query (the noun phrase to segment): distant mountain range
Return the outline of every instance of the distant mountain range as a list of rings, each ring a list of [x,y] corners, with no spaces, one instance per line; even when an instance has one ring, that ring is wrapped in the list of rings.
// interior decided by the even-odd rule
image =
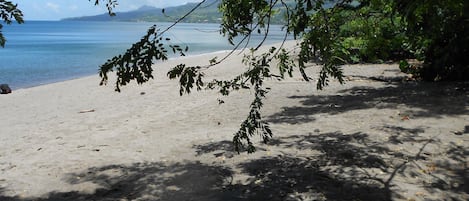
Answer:
[[[187,3],[187,4],[179,6],[164,8],[164,14],[163,12],[163,8],[158,8],[150,6],[142,6],[136,10],[125,12],[117,12],[115,16],[110,17],[107,13],[93,16],[86,16],[69,18],[61,19],[64,21],[118,21],[141,22],[173,22],[181,17],[187,13],[199,3]],[[203,5],[190,15],[185,18],[182,22],[191,23],[217,23],[221,22],[221,15],[218,9],[219,1],[217,0],[209,0],[203,4]],[[277,14],[272,20],[273,23],[281,23],[283,19],[283,15]]]
[[[146,22],[173,22],[181,17],[195,7],[198,3],[187,3],[187,4],[179,6],[164,8],[164,14],[163,12],[163,8],[158,8],[150,6],[143,6],[136,10],[127,12],[117,12],[116,16],[110,17],[107,13],[99,15],[91,16],[86,16],[61,19],[67,21],[124,21],[137,22],[141,21]],[[217,0],[210,0],[205,3],[198,9],[190,15],[183,20],[183,22],[192,23],[216,23],[221,21],[221,15],[218,10],[218,5]]]
[[[183,16],[196,6],[199,3],[187,3],[187,4],[179,6],[164,8],[158,8],[150,6],[142,6],[136,10],[125,12],[117,12],[115,16],[110,16],[106,13],[101,15],[66,18],[61,20],[68,21],[117,21],[140,22],[173,22]],[[218,9],[219,0],[208,0],[195,11],[184,19],[182,22],[191,23],[217,23],[221,22],[221,14]],[[276,9],[280,11],[271,18],[271,23],[276,24],[284,24],[285,22],[284,15],[286,10],[279,6]],[[295,1],[291,0],[286,0],[287,5],[292,8],[296,6]],[[325,7],[330,7],[334,4],[334,1],[325,3]]]

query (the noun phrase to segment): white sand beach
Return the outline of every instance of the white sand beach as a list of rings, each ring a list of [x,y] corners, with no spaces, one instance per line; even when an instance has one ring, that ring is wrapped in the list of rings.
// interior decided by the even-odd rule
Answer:
[[[259,151],[253,154],[234,152],[231,142],[233,136],[248,113],[253,96],[252,90],[240,90],[225,98],[215,91],[195,91],[189,95],[179,96],[178,80],[168,80],[166,72],[176,64],[204,65],[213,57],[222,58],[227,52],[216,53],[175,59],[155,65],[155,79],[140,86],[133,84],[123,87],[121,93],[115,92],[112,80],[107,86],[99,86],[99,76],[93,76],[14,91],[10,94],[0,96],[0,200],[38,200],[42,201],[65,200],[298,200],[469,200],[469,83],[422,83],[406,80],[396,64],[381,64],[353,65],[344,67],[347,82],[343,86],[334,80],[322,91],[315,90],[315,82],[304,82],[298,74],[283,81],[270,80],[265,83],[273,89],[268,93],[263,112],[264,118],[271,124],[274,135],[270,144],[262,144],[259,137],[253,136]],[[231,78],[243,71],[242,54],[235,54],[223,63],[206,71],[206,80]],[[318,66],[312,65],[307,69],[315,79]],[[291,48],[296,44],[290,41],[287,46]],[[225,104],[218,104],[218,99],[223,99]]]

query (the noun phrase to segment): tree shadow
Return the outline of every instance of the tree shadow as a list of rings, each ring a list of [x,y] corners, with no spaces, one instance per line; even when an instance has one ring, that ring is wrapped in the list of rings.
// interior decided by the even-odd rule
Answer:
[[[63,179],[72,184],[92,184],[100,187],[92,194],[88,194],[76,191],[68,192],[51,192],[44,198],[25,198],[0,196],[0,200],[17,201],[35,200],[36,201],[69,201],[67,200],[90,201],[141,200],[174,200],[178,201],[195,200],[232,200],[232,194],[223,189],[230,181],[232,172],[227,168],[214,165],[208,165],[197,162],[182,162],[180,163],[138,163],[127,165],[113,165],[91,168],[84,172],[69,174]]]
[[[402,144],[406,142],[424,142],[428,139],[422,139],[420,138],[420,134],[424,133],[426,131],[424,129],[420,127],[416,128],[405,128],[400,126],[390,125],[382,125],[384,126],[380,127],[375,128],[375,129],[383,131],[390,135],[388,137],[388,142],[392,144]]]
[[[445,153],[445,155],[451,160],[440,160],[435,162],[433,171],[428,173],[434,178],[432,183],[427,184],[427,188],[432,189],[439,189],[445,191],[452,191],[460,193],[464,193],[469,194],[469,164],[467,158],[469,155],[469,145],[459,145],[453,142],[451,142],[449,147]],[[457,200],[454,197],[453,200]]]
[[[371,169],[385,171],[389,171],[389,166],[381,156],[381,153],[392,153],[392,151],[370,141],[367,134],[361,133],[345,134],[336,132],[316,135],[311,134],[305,135],[297,135],[280,138],[276,138],[269,142],[269,146],[283,150],[290,149],[319,151],[318,155],[300,156],[287,153],[278,156],[261,158],[242,162],[237,165],[241,173],[248,175],[250,179],[243,183],[236,183],[225,187],[239,196],[243,200],[391,200],[402,196],[394,192],[389,188],[393,185],[387,184],[380,178],[371,176],[363,169]],[[198,146],[196,153],[210,154],[229,151],[228,146],[219,146],[213,143],[207,143],[208,149],[204,146]],[[227,143],[221,140],[220,144]]]
[[[286,148],[293,148],[301,150],[310,149],[318,151],[322,154],[315,156],[321,159],[314,162],[321,166],[354,166],[364,168],[377,168],[386,169],[386,165],[379,155],[385,153],[391,153],[389,149],[380,146],[368,140],[368,134],[358,132],[350,134],[344,134],[340,132],[335,132],[331,133],[327,133],[315,135],[311,133],[307,135],[296,135],[274,139],[268,144]]]
[[[392,155],[393,151],[369,140],[367,134],[361,133],[343,134],[339,132],[332,133],[299,135],[277,138],[269,142],[269,146],[280,148],[280,150],[290,149],[319,151],[320,154],[301,157],[286,153],[280,156],[272,157],[265,157],[240,163],[238,167],[242,173],[249,175],[251,179],[245,184],[234,184],[227,187],[238,194],[245,200],[363,200],[392,200],[392,198],[401,197],[398,193],[392,192],[390,188],[393,185],[387,184],[381,178],[370,176],[364,169],[370,169],[384,171],[388,171],[390,167],[381,156],[385,153]],[[226,146],[218,146],[209,142],[210,149],[196,149],[196,153],[212,154],[222,151],[229,151]],[[215,147],[222,148],[218,151]],[[206,146],[198,146],[203,148]]]
[[[86,193],[77,191],[63,192],[50,192],[45,197],[31,198],[10,197],[5,195],[5,189],[0,189],[0,201],[24,201],[29,200],[42,201],[91,200],[98,201],[121,200],[277,200],[382,200],[407,199],[403,192],[406,188],[398,185],[405,183],[406,186],[420,187],[433,194],[447,193],[447,197],[453,200],[467,200],[469,194],[468,145],[444,144],[436,139],[424,138],[425,128],[407,128],[391,125],[384,125],[373,129],[388,134],[387,140],[375,140],[373,131],[364,132],[344,133],[340,131],[324,133],[317,132],[303,133],[272,139],[269,143],[269,149],[283,153],[277,156],[255,158],[250,160],[235,158],[235,166],[228,166],[189,161],[185,161],[173,163],[163,162],[124,164],[89,168],[85,171],[66,175],[64,180],[73,185],[88,185],[99,186],[94,193]],[[430,83],[391,83],[383,88],[357,87],[341,91],[342,95],[290,97],[302,99],[303,107],[287,108],[282,112],[269,117],[271,122],[297,123],[314,121],[313,118],[299,118],[319,113],[338,114],[346,111],[371,108],[394,108],[399,104],[421,109],[413,115],[423,117],[437,117],[441,115],[455,115],[467,113],[465,98],[468,94],[453,90],[454,85],[450,83],[443,86]],[[232,157],[237,157],[231,141],[222,141],[193,146],[196,156],[221,154]],[[446,147],[445,152],[439,157],[425,152],[427,146]],[[239,183],[233,179],[241,174],[248,177]],[[395,149],[397,145],[418,150]],[[407,178],[424,178],[426,182],[416,181]],[[465,126],[464,133],[468,133],[469,126]]]
[[[236,153],[235,150],[234,146],[232,141],[224,140],[222,141],[216,142],[212,142],[200,145],[193,145],[193,147],[196,151],[196,155],[198,156],[209,153],[213,153],[215,156],[222,155],[229,155],[231,156]],[[245,150],[241,150],[239,151],[243,151]]]
[[[370,180],[380,183],[393,199],[404,197],[397,188],[392,188],[395,183],[404,183],[425,189],[428,194],[442,194],[452,200],[467,200],[469,196],[469,170],[467,160],[469,153],[469,145],[463,143],[459,144],[452,142],[448,144],[436,139],[420,137],[424,130],[420,128],[410,129],[393,126],[384,126],[380,129],[388,133],[400,133],[400,135],[390,136],[388,141],[377,142],[370,139],[367,134],[357,133],[350,134],[328,133],[315,135],[291,136],[278,139],[275,145],[289,148],[321,150],[321,154],[315,157],[314,163],[322,167],[336,166],[340,168],[333,169],[327,168],[329,173],[336,175],[343,175],[346,179],[351,177],[360,182]],[[433,152],[433,148],[426,148],[432,145],[443,149],[443,153]],[[404,181],[407,177],[418,178],[421,182],[410,181]],[[404,148],[419,147],[418,151],[412,153]],[[397,141],[402,150],[391,148]],[[382,171],[380,175],[375,174],[377,168]],[[393,181],[399,176],[399,181]]]
[[[352,177],[346,178],[335,175],[328,171],[323,170],[321,166],[317,164],[315,160],[311,160],[290,156],[280,156],[276,157],[268,157],[243,163],[238,166],[243,169],[243,173],[250,175],[254,178],[247,184],[236,184],[230,187],[245,193],[241,196],[246,200],[344,200],[391,200],[390,192],[377,182],[369,180],[365,181],[363,180],[359,181],[357,177]]]
[[[374,140],[371,134],[359,132],[347,134],[339,132],[321,133],[317,132],[274,138],[267,145],[272,153],[276,150],[283,153],[277,156],[267,157],[242,162],[237,165],[241,172],[250,176],[249,181],[242,184],[236,183],[226,187],[246,200],[381,200],[412,199],[420,196],[435,200],[441,199],[444,192],[446,197],[461,201],[469,199],[469,171],[467,165],[468,147],[454,144],[448,145],[436,139],[426,138],[424,128],[407,128],[386,125],[375,129],[390,135],[389,140]],[[217,143],[209,143],[211,149],[202,154],[210,154],[222,151],[230,151],[228,146],[212,146]],[[444,147],[446,151],[442,153],[428,153],[435,147]],[[406,191],[409,186],[420,190],[411,195]],[[196,148],[197,154],[201,151]]]
[[[453,200],[466,200],[468,188],[467,146],[454,144],[444,153],[451,161],[443,160],[436,161],[437,170],[430,169],[425,165],[432,161],[425,153],[426,147],[431,145],[440,146],[442,142],[432,139],[425,139],[420,135],[424,130],[419,128],[409,129],[398,127],[384,126],[380,128],[386,132],[401,132],[394,140],[400,143],[410,143],[419,148],[417,152],[392,149],[394,141],[376,141],[367,133],[357,132],[348,134],[339,132],[321,133],[309,133],[277,138],[269,144],[269,150],[279,150],[285,152],[276,156],[259,157],[249,160],[235,154],[233,166],[218,165],[209,161],[205,163],[190,161],[123,164],[89,168],[85,171],[66,175],[63,179],[73,185],[91,185],[99,188],[91,194],[77,191],[63,192],[50,192],[44,197],[26,198],[2,196],[4,190],[0,189],[0,201],[24,201],[28,200],[43,201],[91,200],[98,201],[123,200],[223,200],[233,201],[240,200],[286,200],[290,201],[303,200],[330,200],[334,201],[351,200],[385,200],[407,199],[401,184],[407,178],[430,177],[430,182],[425,183],[410,181],[406,185],[411,185],[427,189],[428,193],[440,194],[448,191],[447,197]],[[202,155],[233,151],[227,140],[218,143],[213,142],[193,147],[196,154]]]
[[[368,135],[361,133],[345,135],[338,132],[322,134],[318,136],[310,135],[298,135],[275,139],[269,142],[269,146],[281,148],[292,148],[300,150],[311,149],[322,151],[320,155],[312,155],[305,157],[300,157],[288,154],[270,157],[263,157],[247,161],[243,160],[236,166],[242,174],[248,175],[249,179],[243,182],[233,183],[227,186],[226,189],[236,194],[239,200],[335,200],[392,200],[391,191],[378,181],[371,179],[367,175],[360,173],[362,168],[373,168],[386,170],[387,166],[381,158],[373,153],[369,153],[358,144],[368,143]],[[215,155],[215,153],[232,151],[232,147],[226,146],[228,141],[221,141],[217,143],[212,142],[199,146],[195,146],[195,152],[199,155]],[[389,150],[368,144],[369,148],[385,152]]]
[[[310,122],[316,120],[312,115],[323,113],[333,115],[355,110],[369,109],[373,108],[380,109],[395,109],[401,104],[413,109],[412,117],[440,117],[444,115],[454,115],[469,114],[467,107],[469,104],[469,88],[461,87],[465,83],[438,83],[416,82],[389,82],[383,87],[356,86],[348,89],[340,90],[337,94],[333,95],[290,96],[291,99],[299,99],[302,106],[284,107],[282,111],[267,117],[268,121],[274,123],[287,123],[294,124]]]
[[[434,164],[434,169],[427,173],[432,177],[432,182],[424,184],[426,189],[430,191],[435,193],[444,192],[447,198],[453,200],[467,200],[467,194],[469,194],[469,168],[466,162],[457,164],[446,161],[440,161]],[[461,196],[466,193],[465,197]],[[451,192],[453,193],[446,193]]]
[[[17,199],[11,197],[5,196],[4,195],[6,191],[6,189],[1,187],[0,188],[0,200],[5,201],[16,201]]]

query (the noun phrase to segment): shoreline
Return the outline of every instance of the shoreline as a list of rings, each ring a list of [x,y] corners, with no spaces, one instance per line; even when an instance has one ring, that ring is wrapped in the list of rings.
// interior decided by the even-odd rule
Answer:
[[[84,75],[79,75],[67,78],[59,79],[61,78],[55,79],[56,81],[51,80],[44,83],[34,84],[33,84],[29,86],[18,87],[12,88],[13,92],[15,91],[32,88],[53,84],[70,81],[82,79],[89,77],[99,76],[99,72],[95,72],[97,73]],[[163,62],[175,61],[183,59],[188,59],[200,57],[204,57],[212,55],[222,55],[227,53],[231,51],[232,50],[220,50],[218,51],[210,52],[191,55],[183,56],[179,56],[168,58],[168,60]],[[154,66],[159,64],[160,63],[155,63]],[[9,84],[7,83],[1,83],[4,84]]]
[[[225,55],[232,51],[233,50],[218,50],[216,51],[203,53],[199,53],[191,55],[181,56],[170,57],[167,61],[162,61],[162,63],[158,62],[153,64],[155,66],[160,64],[165,65],[164,63],[169,62],[173,62],[178,60],[193,59],[197,59],[197,57],[203,58],[208,58],[206,61],[207,65],[209,60],[213,58],[208,56],[216,56]],[[53,84],[70,81],[75,80],[83,79],[89,77],[93,77],[97,75],[99,76],[99,75],[98,71],[96,73],[84,75],[79,75],[67,78],[59,78],[45,82],[46,83],[33,84],[29,86],[20,87],[16,87],[12,88],[13,92],[19,90],[27,89],[32,88]],[[270,43],[272,44],[263,45],[266,46],[277,46],[282,43]],[[243,52],[249,49],[247,48],[243,49],[235,50],[235,52]],[[294,40],[287,40],[286,43],[293,43]],[[3,84],[7,84],[9,83],[5,83]],[[99,70],[99,68],[96,69]]]

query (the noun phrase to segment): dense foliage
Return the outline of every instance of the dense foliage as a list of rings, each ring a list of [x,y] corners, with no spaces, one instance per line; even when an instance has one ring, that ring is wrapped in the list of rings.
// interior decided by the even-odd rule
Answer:
[[[270,90],[262,85],[265,79],[272,78],[283,79],[285,75],[291,75],[292,71],[298,70],[306,81],[310,81],[311,77],[305,73],[306,64],[313,61],[322,64],[317,80],[317,88],[321,89],[327,85],[330,77],[334,78],[343,83],[341,65],[348,63],[367,62],[400,61],[401,69],[425,80],[435,81],[444,80],[469,80],[469,0],[398,0],[394,1],[384,0],[220,0],[218,7],[222,18],[220,32],[236,49],[246,42],[252,34],[261,34],[267,39],[272,22],[281,15],[284,19],[286,32],[299,39],[300,51],[295,55],[282,48],[278,49],[272,48],[269,52],[258,55],[256,51],[262,42],[252,49],[252,54],[246,56],[243,62],[247,67],[246,71],[230,80],[214,80],[207,83],[203,78],[203,71],[221,62],[226,58],[210,60],[206,66],[189,66],[180,63],[167,74],[172,79],[180,79],[180,94],[190,93],[192,88],[217,90],[224,96],[235,90],[248,89],[255,91],[249,113],[232,140],[238,149],[243,148],[249,152],[256,151],[251,139],[252,135],[260,135],[265,142],[273,135],[267,123],[262,120],[261,110],[263,99]],[[159,30],[155,27],[151,27],[147,34],[122,55],[116,56],[101,66],[102,85],[107,82],[109,72],[116,71],[117,77],[116,90],[134,79],[140,84],[151,79],[155,60],[166,60],[168,51],[183,55],[187,48],[168,45],[169,39],[163,39],[162,35],[166,30]],[[9,23],[12,16],[22,23],[21,13],[11,2],[0,0],[0,14],[4,21]],[[174,22],[178,23],[201,7],[207,1],[203,0]],[[410,65],[405,59],[417,59],[423,63],[418,66]],[[104,1],[111,15],[115,0]],[[273,73],[272,60],[277,60],[277,73]],[[5,40],[1,37],[0,43]]]
[[[413,53],[416,58],[424,62],[423,68],[419,69],[417,73],[424,79],[429,81],[448,80],[469,80],[469,1],[465,0],[416,0],[412,1],[402,0],[397,0],[393,9],[398,12],[405,19],[406,25],[405,35],[409,38],[406,48]]]

